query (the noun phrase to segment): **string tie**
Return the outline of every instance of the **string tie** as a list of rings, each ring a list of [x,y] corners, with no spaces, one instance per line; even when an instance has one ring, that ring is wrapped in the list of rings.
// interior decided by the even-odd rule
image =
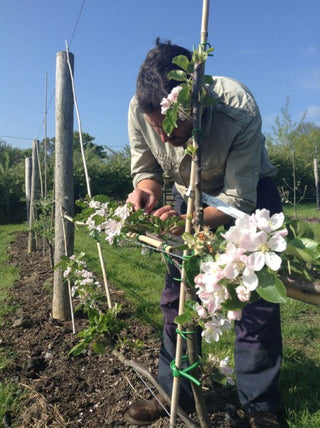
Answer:
[[[187,336],[195,333],[195,331],[183,331],[177,328],[176,329],[176,333],[181,335],[182,338],[186,340],[189,338]]]
[[[176,367],[175,363],[175,359],[170,363],[170,367],[172,371],[172,375],[175,377],[183,377],[194,383],[198,386],[200,386],[201,382],[194,377],[187,372],[189,372],[194,369],[199,365],[199,361],[197,361],[192,365],[184,369],[180,370]],[[183,356],[182,359],[183,362],[187,360],[187,356]]]

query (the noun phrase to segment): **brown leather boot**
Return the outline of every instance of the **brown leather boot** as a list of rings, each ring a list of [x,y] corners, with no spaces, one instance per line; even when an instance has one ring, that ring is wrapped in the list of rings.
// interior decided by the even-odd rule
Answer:
[[[167,415],[166,411],[157,400],[154,398],[150,400],[141,401],[133,403],[130,407],[128,411],[125,416],[126,420],[131,423],[137,425],[148,425],[155,421],[161,417]]]
[[[268,412],[258,412],[260,413],[253,414],[249,416],[249,422],[250,428],[281,428],[281,426],[277,417],[274,413]]]

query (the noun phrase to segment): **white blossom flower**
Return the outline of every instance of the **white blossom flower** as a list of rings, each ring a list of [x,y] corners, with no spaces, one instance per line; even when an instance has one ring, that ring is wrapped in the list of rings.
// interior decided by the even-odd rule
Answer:
[[[233,376],[234,371],[229,365],[230,359],[227,355],[223,360],[220,361],[220,371],[225,377],[227,381],[230,385],[234,385],[235,383],[232,376]]]
[[[257,209],[253,215],[254,215],[258,229],[259,229],[267,233],[274,231],[278,229],[283,225],[284,221],[284,215],[283,213],[279,213],[275,214],[270,217],[270,211],[266,209],[262,209],[262,210]]]
[[[229,320],[226,319],[221,316],[213,316],[212,319],[204,324],[204,329],[201,334],[208,343],[212,343],[213,341],[217,342],[224,331],[230,328],[231,324]]]
[[[123,221],[126,220],[130,215],[131,209],[129,208],[127,204],[125,204],[125,205],[117,207],[114,213],[115,216],[121,218],[119,219]]]
[[[66,278],[69,276],[72,271],[71,267],[67,267],[67,268],[63,273],[63,277]]]

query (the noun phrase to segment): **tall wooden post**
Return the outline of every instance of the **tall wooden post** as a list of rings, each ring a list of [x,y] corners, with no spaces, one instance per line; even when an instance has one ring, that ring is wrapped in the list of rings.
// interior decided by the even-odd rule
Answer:
[[[67,52],[58,52],[56,58],[56,125],[55,148],[55,238],[54,264],[56,265],[60,262],[63,255],[67,252],[68,257],[73,254],[74,244],[74,225],[70,222],[63,223],[62,213],[73,217],[74,213],[73,168],[73,113],[74,105],[72,89],[72,83],[67,61]],[[57,268],[54,272],[53,305],[52,312],[53,318],[60,319],[70,319],[70,310],[68,289],[67,282],[64,281],[62,268]],[[74,56],[69,52],[69,58],[73,73]]]
[[[32,159],[31,157],[27,157],[26,159],[25,157],[25,188],[26,204],[27,220],[27,224],[29,227],[30,215],[30,209],[31,189],[32,169]]]
[[[32,151],[32,162],[31,171],[32,169],[31,177],[30,200],[29,221],[28,226],[29,226],[28,249],[28,253],[33,252],[36,248],[36,237],[34,232],[32,229],[34,221],[36,216],[36,212],[34,206],[35,202],[39,196],[39,161],[38,157],[39,149],[38,151],[39,141],[37,140],[33,140]]]
[[[318,164],[317,157],[315,157],[314,160],[314,171],[315,185],[316,197],[316,201],[317,209],[320,210],[320,187],[318,169]]]

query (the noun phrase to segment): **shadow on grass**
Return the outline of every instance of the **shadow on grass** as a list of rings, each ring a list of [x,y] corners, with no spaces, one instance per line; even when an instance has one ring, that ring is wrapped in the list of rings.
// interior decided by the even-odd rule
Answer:
[[[320,367],[313,361],[307,358],[302,351],[295,350],[292,355],[284,356],[284,361],[280,379],[280,383],[282,394],[282,409],[281,420],[290,422],[290,426],[295,426],[301,428],[306,427],[320,426],[320,416],[319,412],[320,394]],[[319,425],[314,425],[313,415]]]

